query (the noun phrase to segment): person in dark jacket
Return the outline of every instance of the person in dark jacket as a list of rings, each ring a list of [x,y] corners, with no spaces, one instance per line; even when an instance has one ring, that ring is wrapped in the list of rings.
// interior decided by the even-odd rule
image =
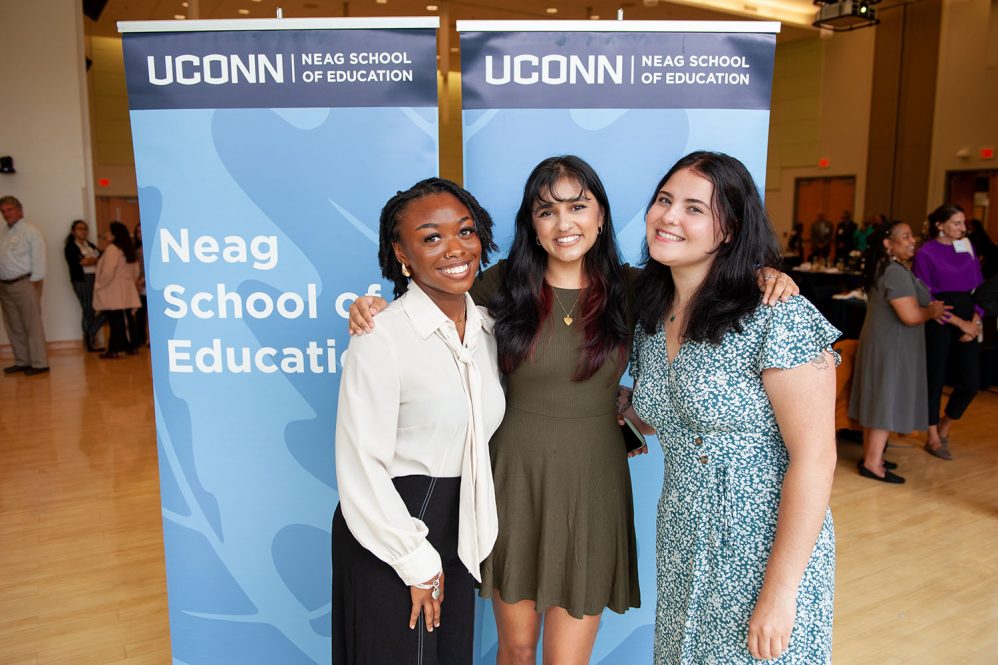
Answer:
[[[104,314],[95,312],[92,303],[96,265],[101,252],[88,238],[89,228],[84,220],[75,220],[65,241],[64,252],[73,289],[80,303],[82,314],[81,325],[84,343],[88,351],[99,352],[105,350],[98,346],[95,339],[105,320]]]

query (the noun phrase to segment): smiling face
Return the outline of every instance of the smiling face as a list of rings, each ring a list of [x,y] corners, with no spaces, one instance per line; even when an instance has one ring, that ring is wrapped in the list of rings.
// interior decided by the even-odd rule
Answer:
[[[576,180],[566,177],[558,179],[550,191],[543,191],[531,210],[531,218],[539,243],[548,255],[548,261],[568,265],[581,265],[584,257],[597,241],[603,222],[603,212],[591,192],[582,188]]]
[[[662,186],[646,215],[646,237],[650,257],[655,261],[673,268],[701,268],[705,273],[714,259],[714,252],[723,239],[721,234],[719,219],[712,208],[713,196],[713,186],[711,182],[696,172],[686,168],[675,172]]]
[[[470,288],[478,271],[482,248],[473,218],[466,206],[450,193],[435,193],[417,199],[408,204],[401,213],[395,230],[398,240],[393,245],[396,259],[411,270],[413,280],[438,304],[463,296]]]
[[[964,212],[956,212],[944,222],[935,224],[939,230],[939,239],[952,241],[962,238],[966,232],[966,218]]]
[[[901,223],[893,227],[887,238],[884,239],[884,245],[892,256],[901,261],[908,261],[914,256],[915,248],[915,239],[910,227],[908,224]]]

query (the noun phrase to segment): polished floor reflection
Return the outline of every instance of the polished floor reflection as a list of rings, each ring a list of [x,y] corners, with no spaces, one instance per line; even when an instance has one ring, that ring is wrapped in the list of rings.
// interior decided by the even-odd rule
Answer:
[[[49,375],[0,377],[0,665],[166,665],[170,659],[157,466],[148,353],[107,362],[77,351],[54,351]],[[858,445],[842,442],[833,498],[839,556],[834,651],[836,665],[992,665],[998,661],[998,423],[998,393],[981,393],[951,437],[956,461],[946,463],[922,452],[918,438],[898,438],[889,453],[909,483],[891,487],[857,476]]]

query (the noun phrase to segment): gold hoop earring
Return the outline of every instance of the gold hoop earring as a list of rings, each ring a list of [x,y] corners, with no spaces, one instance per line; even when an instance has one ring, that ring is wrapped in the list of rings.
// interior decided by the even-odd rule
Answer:
[[[402,263],[401,265],[401,269],[402,273],[406,278],[411,277],[411,272],[409,268],[406,264]]]

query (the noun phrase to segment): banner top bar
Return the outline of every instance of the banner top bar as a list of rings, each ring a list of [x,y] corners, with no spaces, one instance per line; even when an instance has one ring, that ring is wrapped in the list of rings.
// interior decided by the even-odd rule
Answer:
[[[118,31],[122,33],[182,32],[243,31],[260,30],[297,30],[318,29],[331,30],[370,29],[398,29],[439,28],[440,22],[439,16],[432,17],[393,17],[387,18],[365,17],[323,18],[254,19],[226,19],[147,21],[121,21],[117,23]]]
[[[458,32],[654,32],[673,32],[688,33],[701,32],[724,33],[764,33],[775,34],[781,31],[781,22],[743,21],[672,21],[638,20],[634,21],[590,20],[460,20],[456,22]]]

